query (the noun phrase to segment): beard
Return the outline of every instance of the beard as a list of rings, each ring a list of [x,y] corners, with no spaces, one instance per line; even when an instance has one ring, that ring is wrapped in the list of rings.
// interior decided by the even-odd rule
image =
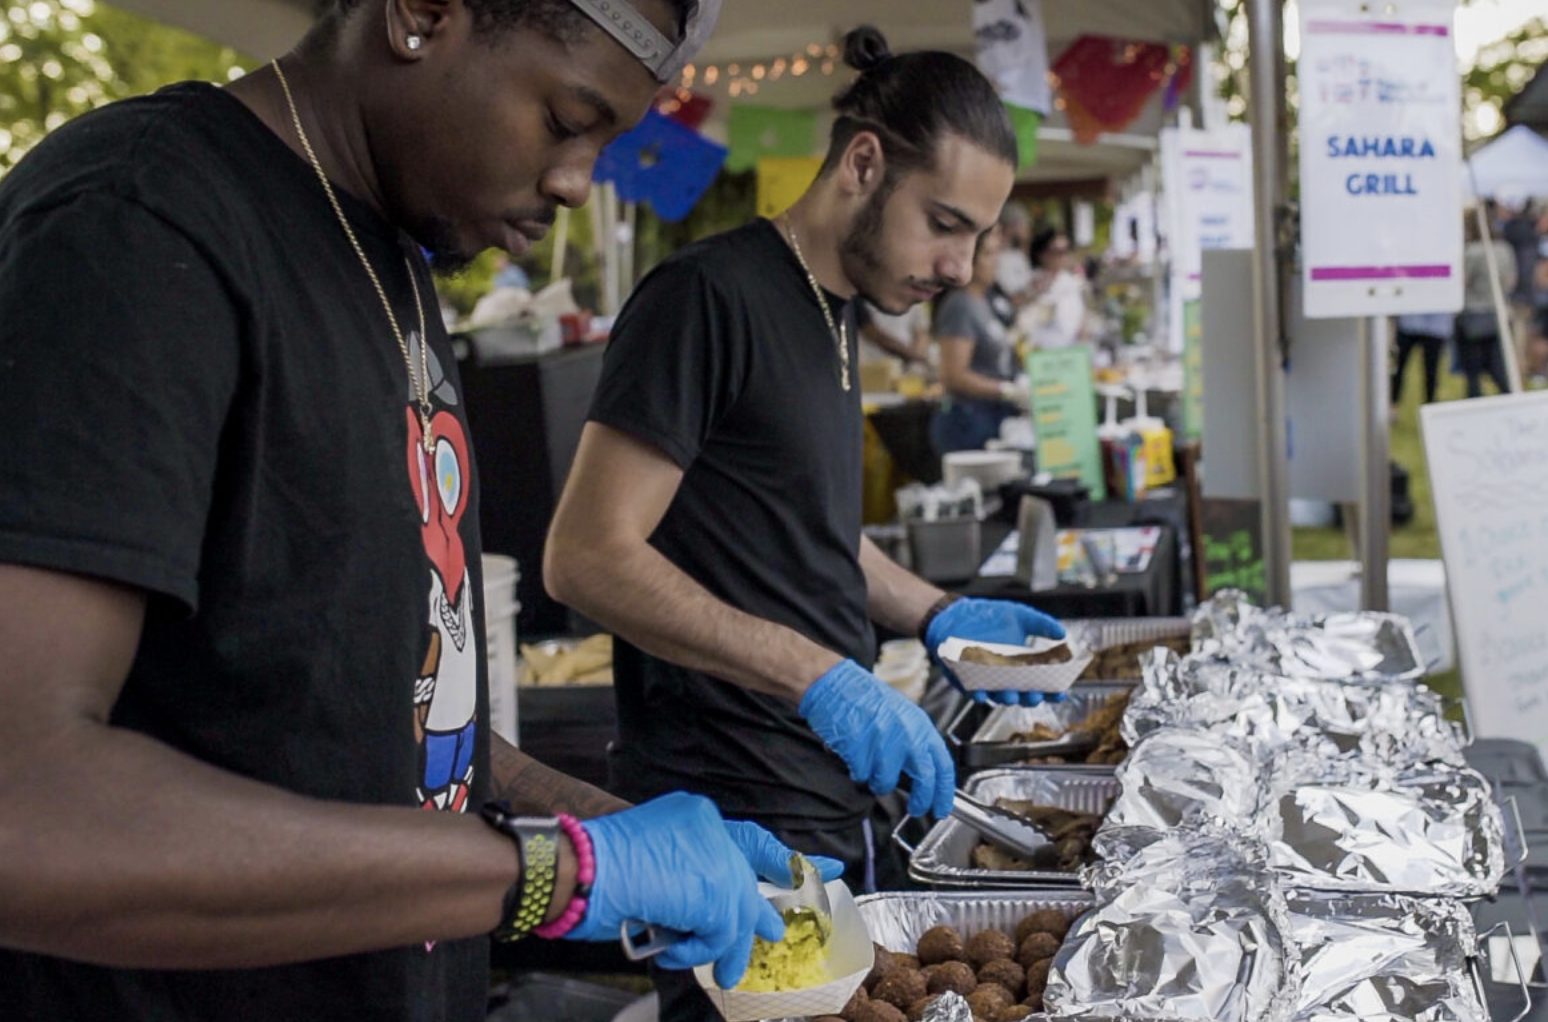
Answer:
[[[888,315],[902,315],[918,303],[918,299],[901,301],[884,297],[892,283],[885,261],[884,224],[886,207],[896,187],[896,182],[884,181],[857,214],[840,244],[841,265],[846,277],[855,287],[858,294],[874,307]],[[955,285],[953,281],[933,277],[923,278],[907,277],[902,284],[927,290],[943,291]]]
[[[459,276],[467,271],[477,257],[477,253],[468,253],[462,250],[457,243],[455,226],[449,221],[441,218],[430,218],[418,227],[413,233],[414,238],[426,252],[432,271],[438,275],[453,277]]]

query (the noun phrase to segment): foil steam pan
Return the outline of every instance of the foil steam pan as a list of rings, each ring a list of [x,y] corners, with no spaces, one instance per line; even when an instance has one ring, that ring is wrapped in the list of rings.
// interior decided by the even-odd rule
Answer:
[[[1019,871],[983,869],[973,866],[973,851],[982,840],[976,831],[954,818],[937,821],[925,838],[909,855],[909,876],[918,882],[943,887],[980,887],[1019,888],[1047,884],[1073,884],[1079,881],[1077,873],[1052,870]],[[1021,767],[986,771],[973,775],[963,784],[965,793],[990,804],[1001,798],[1029,801],[1042,805],[1082,813],[1103,814],[1119,791],[1117,778],[1074,769],[1055,767]]]
[[[1440,897],[1473,898],[1493,896],[1505,873],[1503,818],[1484,777],[1472,770],[1437,766],[1404,772],[1383,771],[1351,763],[1320,761],[1305,757],[1300,768],[1278,772],[1270,800],[1275,811],[1264,813],[1273,866],[1291,886],[1320,890],[1393,892]]]
[[[1458,902],[1447,900],[1421,900],[1393,894],[1333,895],[1294,890],[1288,895],[1291,937],[1300,963],[1301,985],[1294,1022],[1487,1022],[1489,1014],[1479,997],[1473,971],[1477,940],[1471,916]]]
[[[1193,637],[1195,649],[1255,666],[1281,676],[1350,681],[1417,681],[1426,672],[1409,622],[1397,615],[1366,612],[1313,616],[1294,615],[1277,609],[1265,610],[1250,605],[1239,592],[1220,594],[1195,611]]]
[[[1115,856],[1106,836],[1114,831],[1136,828],[1158,831],[1213,822],[1251,834],[1263,795],[1258,777],[1258,766],[1244,753],[1216,736],[1201,732],[1172,728],[1155,731],[1139,740],[1115,773],[1122,790],[1109,810],[1095,844],[1100,855],[1110,859]]]
[[[1031,731],[1036,725],[1041,724],[1063,733],[1073,730],[1112,700],[1132,691],[1134,685],[1119,683],[1084,683],[1070,689],[1065,700],[1056,703],[1046,702],[1036,707],[1014,706],[994,706],[960,751],[962,766],[971,769],[1014,763],[1049,754],[1056,750],[1049,742],[1019,742],[1013,736]],[[1059,765],[1110,772],[1112,766],[1090,766],[1079,762]],[[973,709],[971,704],[964,708],[963,718]],[[951,731],[958,730],[955,721]]]
[[[1262,757],[1294,743],[1316,747],[1317,755],[1363,759],[1392,764],[1437,762],[1464,764],[1461,727],[1446,720],[1444,700],[1428,688],[1414,684],[1368,684],[1273,676],[1199,654],[1181,658],[1162,650],[1148,655],[1143,682],[1133,695],[1122,728],[1125,740],[1133,743],[1142,733],[1166,726],[1194,727],[1240,740]]]
[[[1073,921],[1092,907],[1092,894],[1079,889],[1047,890],[1024,889],[1014,892],[995,893],[971,891],[932,892],[885,892],[858,897],[856,903],[873,941],[893,952],[914,954],[919,938],[936,925],[952,925],[967,939],[983,930],[996,929],[1013,936],[1018,923],[1028,914],[1046,909],[1055,909]]]
[[[1293,1012],[1299,988],[1298,967],[1289,938],[1289,917],[1279,883],[1265,867],[1262,852],[1225,831],[1210,830],[1161,836],[1122,864],[1107,863],[1089,872],[1096,889],[1096,908],[1077,923],[1055,958],[1045,994],[1046,1008],[1053,1017],[1240,1022],[1284,1022]]]

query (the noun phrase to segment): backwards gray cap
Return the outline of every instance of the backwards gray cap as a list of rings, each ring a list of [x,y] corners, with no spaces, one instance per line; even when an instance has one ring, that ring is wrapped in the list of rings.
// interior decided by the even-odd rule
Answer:
[[[699,0],[691,4],[680,42],[674,45],[641,15],[631,0],[569,0],[572,4],[588,15],[642,62],[658,80],[664,83],[674,80],[688,62],[694,57],[713,31],[720,12],[721,0]]]

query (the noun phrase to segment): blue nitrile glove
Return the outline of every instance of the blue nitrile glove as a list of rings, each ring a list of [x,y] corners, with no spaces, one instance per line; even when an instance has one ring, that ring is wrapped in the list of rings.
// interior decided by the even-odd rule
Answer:
[[[617,941],[624,920],[636,920],[690,935],[661,954],[658,962],[666,969],[684,970],[713,961],[715,982],[723,989],[732,989],[742,980],[751,956],[754,934],[772,942],[783,939],[784,923],[778,912],[758,893],[755,874],[711,801],[681,792],[665,795],[634,808],[583,822],[594,849],[596,871],[585,917],[566,939],[590,941]]]
[[[1067,636],[1059,622],[1027,605],[1012,601],[964,598],[950,604],[936,615],[927,629],[926,644],[932,658],[943,641],[953,637],[977,641],[1017,646],[1025,645],[1029,637],[1061,640]],[[1045,700],[1045,694],[1038,692],[1000,691],[988,692],[981,690],[969,692],[945,665],[941,664],[942,671],[953,685],[980,703],[993,702],[1009,705],[1038,706]],[[1064,701],[1065,694],[1046,694],[1047,701]]]
[[[825,743],[845,761],[855,782],[866,783],[876,795],[886,795],[897,787],[902,772],[913,778],[907,811],[912,817],[931,813],[942,820],[951,813],[955,789],[955,769],[945,744],[928,714],[852,660],[845,660],[828,671],[806,691],[798,711]]]
[[[759,878],[789,888],[794,880],[790,871],[790,859],[793,851],[771,833],[755,823],[726,820],[725,827],[728,835],[741,851]],[[824,882],[840,878],[844,870],[844,864],[839,860],[823,856],[806,855]]]

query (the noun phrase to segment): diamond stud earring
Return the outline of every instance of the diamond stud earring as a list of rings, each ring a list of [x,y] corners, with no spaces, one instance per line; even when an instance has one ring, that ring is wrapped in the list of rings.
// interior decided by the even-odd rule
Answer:
[[[423,47],[423,39],[420,35],[414,34],[410,34],[405,40],[407,47],[412,51],[417,51]]]

